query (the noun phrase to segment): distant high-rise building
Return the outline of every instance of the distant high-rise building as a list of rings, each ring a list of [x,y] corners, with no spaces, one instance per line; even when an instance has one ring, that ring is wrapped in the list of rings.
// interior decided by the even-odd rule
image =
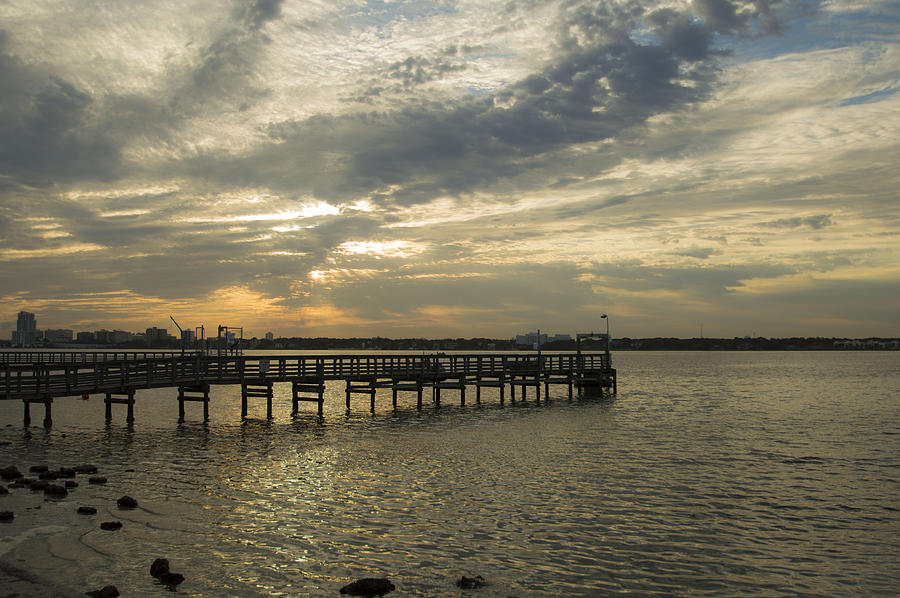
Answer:
[[[18,314],[16,331],[12,332],[12,344],[22,346],[33,346],[38,339],[38,334],[36,326],[36,319],[33,313],[21,310]]]
[[[271,332],[267,332],[265,335],[265,339],[268,341],[273,341],[274,339],[274,334]]]

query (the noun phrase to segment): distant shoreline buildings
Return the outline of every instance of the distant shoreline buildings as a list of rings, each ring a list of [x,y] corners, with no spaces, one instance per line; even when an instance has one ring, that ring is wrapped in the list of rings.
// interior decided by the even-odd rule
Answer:
[[[530,332],[523,335],[517,335],[515,338],[516,345],[530,348],[545,345],[551,342],[565,342],[572,341],[572,336],[568,334],[556,334],[552,335],[538,332]]]
[[[442,339],[408,338],[393,339],[380,337],[350,338],[320,337],[277,337],[270,331],[265,333],[264,338],[237,338],[233,332],[225,331],[223,338],[228,346],[239,346],[243,349],[285,350],[325,350],[348,349],[441,351],[446,350],[482,351],[535,349],[539,346],[551,350],[576,350],[575,341],[569,334],[546,334],[539,331],[522,334],[510,339],[468,338],[446,338]],[[16,348],[95,348],[112,347],[137,350],[151,348],[178,349],[199,349],[200,343],[195,330],[182,330],[180,338],[169,334],[166,328],[151,327],[140,333],[105,329],[73,333],[72,329],[38,329],[36,314],[23,310],[18,313],[16,327],[9,342],[0,340],[0,346]],[[744,336],[732,338],[698,338],[686,339],[666,337],[646,338],[612,338],[611,343],[612,350],[623,351],[686,350],[700,351],[807,350],[900,350],[900,339],[874,337],[853,339],[830,337],[765,338]],[[583,341],[583,350],[604,349],[604,340]],[[216,342],[213,337],[206,342]]]

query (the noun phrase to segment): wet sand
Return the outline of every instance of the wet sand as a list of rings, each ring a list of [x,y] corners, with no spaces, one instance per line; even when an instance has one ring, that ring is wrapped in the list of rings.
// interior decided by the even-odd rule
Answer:
[[[84,598],[85,594],[61,587],[51,581],[40,578],[34,574],[8,562],[0,560],[0,585],[3,589],[0,596],[4,597],[29,598]]]

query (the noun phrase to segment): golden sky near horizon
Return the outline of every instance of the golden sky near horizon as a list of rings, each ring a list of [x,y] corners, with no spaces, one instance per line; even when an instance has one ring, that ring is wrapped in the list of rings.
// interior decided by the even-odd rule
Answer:
[[[273,331],[279,336],[506,337],[536,329],[569,334],[602,326],[599,315],[608,312],[616,336],[720,336],[900,336],[900,218],[897,165],[900,148],[900,7],[887,0],[792,0],[398,1],[72,2],[10,0],[0,7],[0,332],[7,339],[20,309],[36,313],[39,327],[81,330],[171,328],[170,313],[185,327],[243,326],[247,337]]]

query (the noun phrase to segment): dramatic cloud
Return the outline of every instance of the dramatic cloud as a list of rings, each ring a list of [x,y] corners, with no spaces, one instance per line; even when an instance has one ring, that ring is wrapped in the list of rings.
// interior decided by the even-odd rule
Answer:
[[[885,307],[900,275],[895,164],[900,138],[895,126],[900,50],[891,26],[900,16],[891,1],[709,0],[494,1],[296,2],[289,0],[161,2],[146,5],[105,0],[90,10],[48,2],[15,0],[0,6],[0,281],[5,301],[0,321],[11,322],[20,308],[37,312],[40,327],[164,327],[169,313],[210,326],[239,317],[250,333],[508,336],[536,327],[563,332],[594,326],[599,313],[609,312],[622,335],[692,335],[701,318],[709,334],[900,335],[900,317]]]

